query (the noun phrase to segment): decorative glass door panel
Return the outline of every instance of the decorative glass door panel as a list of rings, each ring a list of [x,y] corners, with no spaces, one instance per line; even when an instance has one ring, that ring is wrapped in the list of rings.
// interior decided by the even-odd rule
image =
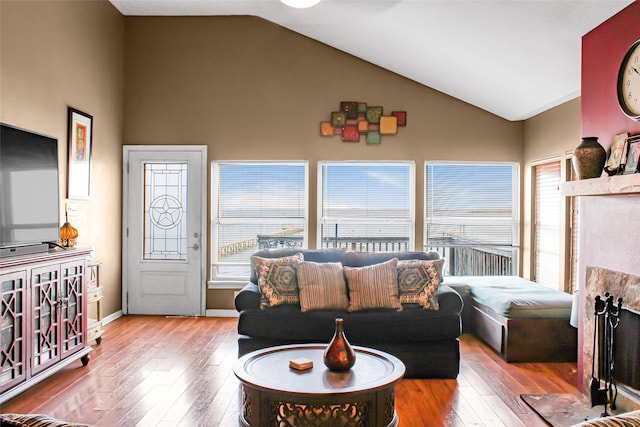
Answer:
[[[144,259],[155,260],[187,260],[187,180],[188,163],[162,163],[144,163],[145,186],[144,203]]]
[[[59,342],[60,328],[58,310],[59,271],[58,266],[50,266],[32,270],[32,299],[33,313],[32,330],[33,334],[32,357],[33,374],[38,372],[57,362],[61,358]]]
[[[83,262],[62,264],[61,271],[62,279],[60,297],[61,322],[62,326],[62,358],[66,357],[67,355],[83,348],[86,338],[85,314],[82,309],[83,305],[83,300],[86,296],[83,292],[83,285],[82,281],[85,267]]]
[[[24,316],[24,307],[26,295],[25,289],[26,283],[26,271],[3,275],[0,279],[2,290],[1,317],[0,332],[1,336],[0,359],[0,393],[27,379],[26,378],[26,344],[25,340],[26,326]]]

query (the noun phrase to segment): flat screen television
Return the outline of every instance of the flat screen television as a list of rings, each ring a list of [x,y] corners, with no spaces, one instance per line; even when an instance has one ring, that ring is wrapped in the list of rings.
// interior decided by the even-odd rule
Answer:
[[[50,137],[2,123],[0,123],[0,256],[8,256],[49,250],[49,242],[56,242],[59,238],[59,202],[58,142],[56,138]]]

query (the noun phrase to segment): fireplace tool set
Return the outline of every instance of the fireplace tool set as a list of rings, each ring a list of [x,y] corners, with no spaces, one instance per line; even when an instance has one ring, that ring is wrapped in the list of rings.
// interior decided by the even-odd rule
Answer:
[[[595,296],[594,323],[594,342],[592,358],[592,376],[590,387],[591,403],[592,407],[598,405],[604,405],[604,411],[601,416],[606,416],[610,415],[607,410],[608,404],[612,410],[616,410],[617,387],[615,381],[615,331],[619,324],[623,301],[622,298],[618,298],[617,305],[614,305],[614,297],[606,292],[604,301],[600,296]],[[596,348],[598,348],[598,376],[596,377],[595,365],[596,353]],[[604,387],[601,386],[604,379]]]

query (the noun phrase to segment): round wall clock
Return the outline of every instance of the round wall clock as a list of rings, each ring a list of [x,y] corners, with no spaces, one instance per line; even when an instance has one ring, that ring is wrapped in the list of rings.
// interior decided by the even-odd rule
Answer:
[[[622,61],[618,75],[617,88],[618,101],[623,112],[629,117],[634,120],[640,121],[640,38],[632,44],[627,51]]]

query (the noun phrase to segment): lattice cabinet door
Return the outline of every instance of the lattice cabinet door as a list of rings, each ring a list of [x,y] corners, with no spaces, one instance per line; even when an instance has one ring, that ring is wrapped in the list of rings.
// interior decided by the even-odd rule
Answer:
[[[26,300],[27,270],[0,275],[0,281],[2,294],[0,331],[1,337],[0,360],[0,393],[26,380],[27,364],[26,339],[25,341],[26,329],[25,308]]]
[[[85,286],[83,282],[85,271],[85,264],[84,260],[61,264],[61,274],[62,278],[60,292],[61,302],[60,306],[61,318],[62,358],[83,348],[87,339],[86,326],[86,314],[84,311]]]
[[[0,404],[16,396],[76,360],[80,360],[84,366],[89,363],[91,348],[88,344],[87,319],[86,261],[90,254],[90,249],[73,248],[68,250],[52,250],[41,253],[20,255],[0,258],[0,289],[1,293],[0,320],[0,333],[2,340],[0,347]]]
[[[32,363],[32,373],[35,374],[52,365],[61,359],[60,338],[60,318],[58,314],[60,279],[60,264],[43,267],[33,268],[31,278],[31,301],[33,313],[32,324],[33,341],[31,349]]]

